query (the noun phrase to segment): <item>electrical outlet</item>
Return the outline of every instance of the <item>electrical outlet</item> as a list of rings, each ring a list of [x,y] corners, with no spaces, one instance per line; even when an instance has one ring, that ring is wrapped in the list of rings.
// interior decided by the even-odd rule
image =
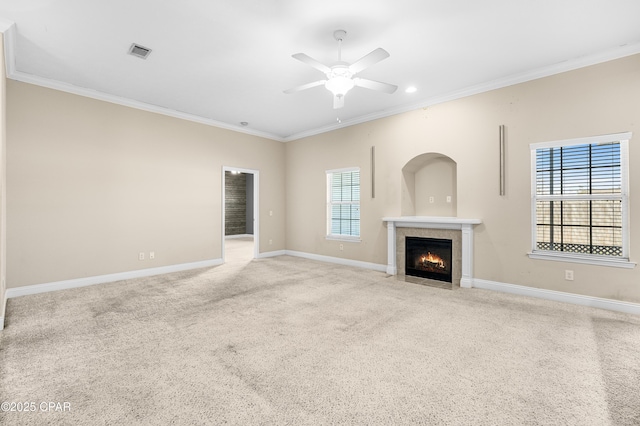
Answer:
[[[341,244],[340,243],[339,248],[342,252],[344,248],[344,246],[345,245]]]
[[[434,196],[430,196],[429,199],[429,203],[434,203],[435,199],[434,200]]]
[[[269,239],[269,243],[268,241],[269,245],[272,245],[272,239]]]
[[[451,196],[447,196],[446,198],[446,202],[449,203],[453,202],[452,201],[452,197]]]
[[[141,261],[143,261],[145,258],[145,254],[144,252],[140,252],[139,255],[138,259]]]
[[[574,271],[572,270],[565,270],[565,280],[572,281],[574,280]]]
[[[273,216],[273,212],[271,209],[269,212],[269,216]]]
[[[149,259],[151,260],[155,259],[155,251],[154,253],[153,251],[149,253]]]

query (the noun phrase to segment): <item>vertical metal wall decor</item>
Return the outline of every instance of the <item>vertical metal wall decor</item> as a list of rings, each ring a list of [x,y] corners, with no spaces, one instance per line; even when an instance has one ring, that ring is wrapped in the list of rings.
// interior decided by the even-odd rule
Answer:
[[[499,153],[500,157],[499,160],[500,165],[499,182],[499,195],[504,197],[505,193],[505,126],[500,124],[499,129]]]
[[[371,149],[371,199],[375,198],[375,146],[372,146]]]

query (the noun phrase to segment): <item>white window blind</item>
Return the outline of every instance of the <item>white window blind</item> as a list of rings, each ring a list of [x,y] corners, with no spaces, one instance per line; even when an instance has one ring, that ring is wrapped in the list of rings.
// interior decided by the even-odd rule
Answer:
[[[629,133],[597,137],[544,143],[531,145],[533,178],[532,193],[533,228],[533,252],[547,252],[583,256],[600,256],[616,258],[628,258],[627,200],[628,194],[628,161],[627,156]]]
[[[327,186],[328,190],[327,199],[327,235],[330,237],[360,237],[360,171],[357,169],[349,169],[333,170],[327,171]]]

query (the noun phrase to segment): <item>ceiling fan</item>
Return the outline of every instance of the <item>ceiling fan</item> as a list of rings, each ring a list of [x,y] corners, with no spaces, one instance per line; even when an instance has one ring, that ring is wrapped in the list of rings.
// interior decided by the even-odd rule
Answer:
[[[355,77],[358,73],[390,56],[388,52],[381,48],[377,48],[354,63],[352,64],[342,61],[341,54],[341,50],[342,42],[347,33],[343,30],[336,30],[333,35],[338,43],[338,60],[333,65],[329,66],[325,65],[303,53],[297,53],[291,56],[301,61],[324,73],[327,78],[302,85],[284,91],[284,93],[290,94],[311,88],[323,85],[334,94],[334,99],[333,108],[338,109],[344,107],[344,95],[355,86],[379,91],[391,94],[395,92],[397,88],[396,85]]]

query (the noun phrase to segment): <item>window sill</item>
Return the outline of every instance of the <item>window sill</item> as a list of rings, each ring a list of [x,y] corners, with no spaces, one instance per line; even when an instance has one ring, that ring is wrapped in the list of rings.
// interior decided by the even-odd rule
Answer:
[[[357,243],[361,242],[361,241],[360,237],[345,236],[337,235],[327,235],[326,238],[328,240],[340,241],[349,242],[357,242]]]
[[[632,262],[625,258],[616,258],[604,256],[590,255],[584,255],[569,253],[565,253],[542,251],[528,252],[529,258],[533,259],[569,262],[593,265],[623,268],[627,268],[630,269],[635,267],[636,263]]]

